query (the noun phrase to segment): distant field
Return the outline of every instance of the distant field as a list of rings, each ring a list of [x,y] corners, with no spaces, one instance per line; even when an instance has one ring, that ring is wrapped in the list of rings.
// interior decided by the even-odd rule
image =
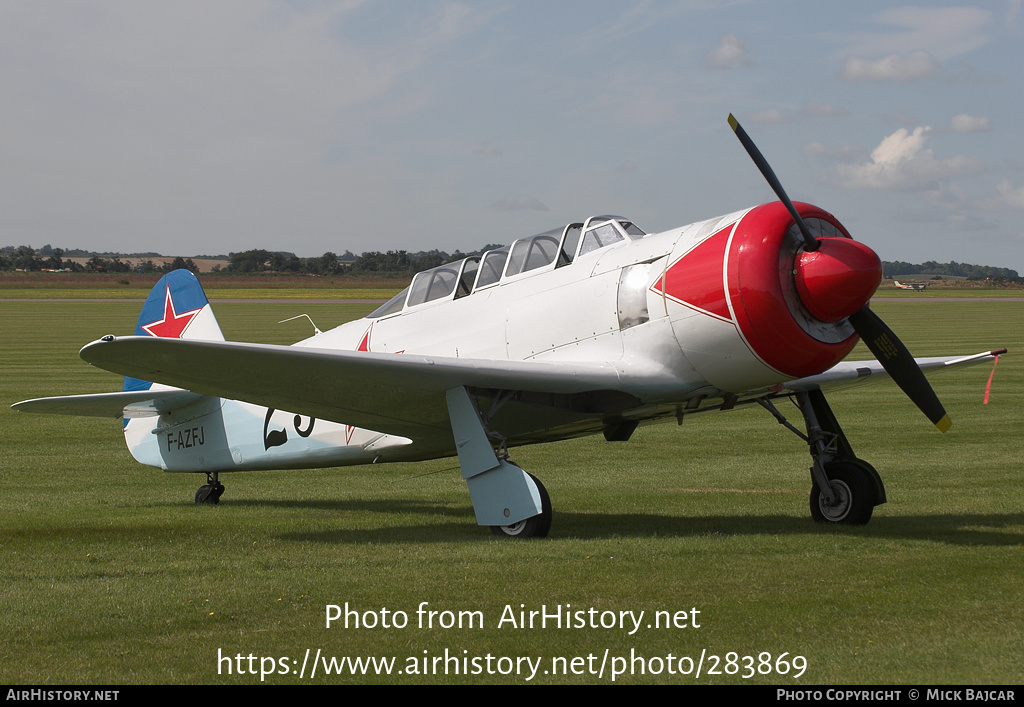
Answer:
[[[971,298],[975,297],[990,298],[1024,297],[1024,288],[996,287],[930,287],[923,291],[913,291],[898,289],[883,288],[878,289],[873,296],[873,299],[881,299],[902,298],[913,299],[917,298],[928,299],[953,297],[960,298]]]
[[[692,416],[682,423],[641,428],[626,444],[590,438],[513,450],[513,459],[545,482],[555,511],[551,538],[530,542],[502,542],[475,525],[466,487],[453,460],[340,469],[223,475],[227,491],[219,507],[196,507],[191,498],[204,477],[146,469],[129,458],[116,421],[14,414],[7,406],[28,396],[117,390],[120,379],[81,362],[76,351],[99,335],[132,331],[140,305],[132,302],[0,302],[3,451],[0,455],[0,684],[259,684],[262,676],[237,672],[236,654],[275,660],[263,684],[313,683],[527,683],[527,674],[411,675],[409,667],[443,657],[541,660],[531,683],[609,684],[612,659],[635,660],[616,683],[827,685],[872,684],[1019,684],[1024,663],[1024,480],[1020,431],[1024,425],[1024,302],[996,301],[878,302],[874,308],[916,355],[967,354],[1004,345],[988,406],[980,404],[990,367],[969,368],[932,379],[955,424],[940,435],[892,384],[880,384],[836,393],[830,400],[856,451],[880,470],[890,497],[865,528],[821,528],[809,520],[807,446],[759,408]],[[227,338],[285,344],[308,335],[308,322],[276,322],[305,311],[323,328],[363,315],[374,305],[347,303],[222,303],[215,306]],[[504,613],[566,607],[576,610],[647,612],[640,628],[520,628],[498,622]],[[401,674],[297,675],[308,648],[311,655],[392,658]],[[365,620],[386,610],[408,614],[408,627],[325,627],[326,605],[347,603]],[[435,612],[480,612],[484,626],[418,628],[416,611],[424,601]],[[654,611],[686,612],[700,627],[649,627]],[[702,676],[678,674],[682,658],[697,660],[706,655]],[[578,673],[551,670],[576,658]],[[795,678],[795,658],[807,661],[805,673]],[[709,674],[710,656],[719,656],[718,674]]]

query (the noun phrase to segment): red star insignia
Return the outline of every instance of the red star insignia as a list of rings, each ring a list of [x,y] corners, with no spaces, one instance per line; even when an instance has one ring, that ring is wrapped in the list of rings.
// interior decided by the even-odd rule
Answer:
[[[179,314],[175,312],[173,300],[168,286],[166,291],[165,306],[163,319],[141,327],[152,336],[167,338],[180,338],[184,331],[202,308],[200,308]]]

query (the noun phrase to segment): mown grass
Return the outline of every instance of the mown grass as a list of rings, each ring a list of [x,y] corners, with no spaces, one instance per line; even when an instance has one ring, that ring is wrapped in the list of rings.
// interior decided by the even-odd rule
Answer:
[[[137,465],[125,451],[118,422],[15,414],[6,407],[22,397],[116,390],[119,380],[78,360],[77,347],[106,333],[131,332],[139,305],[126,302],[0,302],[3,452],[0,456],[0,683],[252,683],[260,676],[218,673],[218,654],[302,658],[307,648],[330,655],[392,655],[404,660],[441,654],[545,657],[597,655],[656,657],[770,653],[806,656],[808,669],[801,679],[778,675],[620,676],[618,682],[826,684],[1019,684],[1024,623],[1024,474],[1019,433],[1024,410],[1024,302],[878,303],[875,308],[917,356],[970,353],[1005,345],[1012,351],[998,363],[990,404],[980,404],[989,369],[976,367],[935,377],[933,382],[955,424],[942,436],[889,384],[838,392],[829,399],[859,455],[874,463],[886,481],[889,499],[865,528],[820,528],[810,521],[807,506],[809,457],[803,444],[759,408],[691,417],[682,424],[641,428],[627,444],[592,438],[514,450],[513,459],[544,480],[556,512],[550,538],[532,542],[504,542],[477,526],[454,460],[329,470],[225,475],[227,491],[219,507],[196,507],[191,498],[202,477],[167,474]],[[228,338],[284,344],[309,335],[308,322],[275,322],[305,311],[324,329],[371,310],[374,305],[338,303],[252,304],[218,303],[217,316]],[[534,610],[558,605],[616,611],[699,610],[700,628],[622,630],[497,628],[504,606]],[[325,628],[325,605],[348,603],[362,611],[406,611],[412,624],[405,629]],[[422,601],[435,610],[481,611],[484,628],[418,629],[415,612]],[[313,682],[524,682],[524,676],[319,676]],[[534,682],[609,683],[606,675],[538,675]],[[298,675],[272,675],[269,684],[299,682]]]

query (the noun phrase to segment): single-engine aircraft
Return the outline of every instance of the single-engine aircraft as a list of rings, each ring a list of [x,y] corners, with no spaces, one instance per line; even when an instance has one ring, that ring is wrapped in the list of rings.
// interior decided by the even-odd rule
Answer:
[[[85,362],[125,376],[123,392],[35,399],[13,405],[19,411],[122,417],[127,446],[138,461],[170,472],[205,472],[208,481],[196,492],[196,503],[217,503],[224,490],[220,472],[323,467],[457,456],[478,522],[503,537],[546,536],[553,516],[549,496],[538,479],[508,460],[509,448],[600,433],[609,441],[627,441],[640,424],[683,420],[685,415],[758,404],[807,443],[812,457],[810,511],[816,522],[864,525],[886,497],[881,477],[869,463],[856,457],[822,391],[891,377],[942,432],[951,421],[922,373],[993,359],[999,352],[914,360],[892,331],[866,306],[882,279],[881,260],[822,208],[791,202],[760,152],[731,115],[728,122],[780,200],[651,235],[621,216],[596,216],[417,274],[407,289],[365,317],[287,346],[226,342],[198,280],[187,270],[172,271],[157,283],[143,307],[134,336],[105,336],[80,350]],[[784,418],[774,403],[792,397],[802,413],[806,434]],[[878,361],[843,361],[860,336]]]
[[[902,283],[894,279],[894,284],[896,288],[917,291],[923,291],[927,287],[927,283],[920,282]]]

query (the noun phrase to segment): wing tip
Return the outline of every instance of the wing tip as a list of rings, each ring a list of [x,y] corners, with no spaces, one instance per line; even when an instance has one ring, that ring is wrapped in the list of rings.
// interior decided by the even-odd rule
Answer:
[[[938,421],[934,425],[943,433],[947,432],[951,428],[952,423],[947,413]]]

